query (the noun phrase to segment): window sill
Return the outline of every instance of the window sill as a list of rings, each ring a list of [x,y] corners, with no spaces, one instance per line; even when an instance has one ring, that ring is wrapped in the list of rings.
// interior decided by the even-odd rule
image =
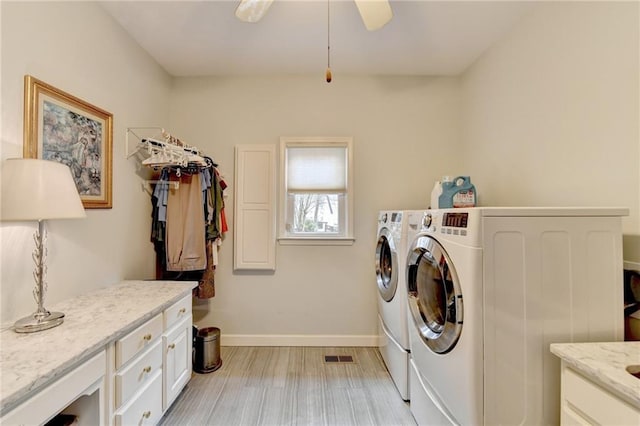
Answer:
[[[321,246],[342,246],[353,245],[356,239],[348,237],[343,238],[309,237],[282,237],[277,239],[280,245]]]

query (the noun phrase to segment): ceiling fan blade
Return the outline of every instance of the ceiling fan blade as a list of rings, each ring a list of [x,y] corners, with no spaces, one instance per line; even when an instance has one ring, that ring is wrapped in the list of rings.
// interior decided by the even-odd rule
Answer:
[[[241,0],[239,4],[236,9],[235,14],[238,19],[244,22],[254,23],[259,21],[264,16],[274,0]]]
[[[388,0],[354,0],[367,30],[374,31],[381,28],[390,21],[393,16],[393,14]]]

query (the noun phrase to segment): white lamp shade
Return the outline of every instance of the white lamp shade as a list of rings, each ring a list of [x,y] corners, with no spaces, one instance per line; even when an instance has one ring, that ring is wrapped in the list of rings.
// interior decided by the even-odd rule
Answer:
[[[271,5],[274,0],[242,0],[237,7],[235,14],[237,18],[244,22],[255,23],[262,19]]]
[[[82,218],[87,217],[70,170],[68,166],[58,162],[36,159],[24,159],[17,158],[4,160],[0,173],[0,221],[26,221],[37,220]]]

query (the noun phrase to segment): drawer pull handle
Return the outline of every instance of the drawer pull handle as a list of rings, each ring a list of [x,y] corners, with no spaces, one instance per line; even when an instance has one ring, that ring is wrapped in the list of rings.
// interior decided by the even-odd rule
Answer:
[[[143,417],[148,419],[150,417],[151,413],[150,411],[145,411],[142,416],[143,416]]]
[[[179,314],[184,314],[186,312],[186,308],[182,308],[179,310]]]
[[[151,366],[148,366],[144,368],[143,371],[145,373],[149,373],[151,370]]]
[[[143,339],[147,341],[150,341],[152,337],[152,335],[151,334],[147,334],[143,336]]]
[[[169,345],[168,346],[169,349],[173,349],[175,348],[175,344],[173,343]]]

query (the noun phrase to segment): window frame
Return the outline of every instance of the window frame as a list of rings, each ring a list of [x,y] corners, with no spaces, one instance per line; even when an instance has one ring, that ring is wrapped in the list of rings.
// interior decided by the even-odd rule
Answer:
[[[354,204],[353,185],[353,137],[280,137],[279,193],[278,202],[278,240],[280,244],[287,245],[351,245],[355,240],[353,234],[353,208]],[[344,217],[342,225],[345,229],[342,235],[316,233],[304,235],[289,233],[286,228],[286,218],[292,207],[288,203],[287,182],[287,149],[290,147],[343,147],[347,149],[346,172],[346,188],[345,197],[338,197],[342,200],[339,207]]]

